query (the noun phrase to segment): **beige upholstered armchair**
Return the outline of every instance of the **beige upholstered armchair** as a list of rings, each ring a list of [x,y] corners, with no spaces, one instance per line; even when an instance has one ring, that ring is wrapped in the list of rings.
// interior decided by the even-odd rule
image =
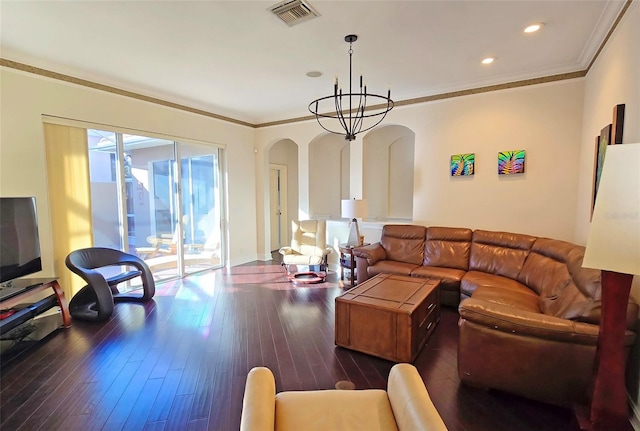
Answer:
[[[323,220],[308,220],[298,221],[296,220],[292,222],[292,238],[290,247],[282,247],[279,251],[283,258],[283,264],[289,273],[294,272],[293,265],[310,266],[320,266],[320,271],[326,270],[327,262],[327,256],[334,250],[326,244],[326,222]]]
[[[294,391],[275,393],[275,382],[273,374],[268,368],[258,367],[251,370],[247,378],[243,403],[240,430],[245,431],[329,430],[370,431],[384,430],[399,431],[447,431],[446,426],[432,402],[421,378],[415,367],[410,364],[403,363],[394,365],[389,374],[387,391],[378,389],[356,390],[334,390]]]

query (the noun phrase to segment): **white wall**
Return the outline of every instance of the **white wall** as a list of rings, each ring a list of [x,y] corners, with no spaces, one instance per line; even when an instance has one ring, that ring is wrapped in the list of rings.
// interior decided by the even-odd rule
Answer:
[[[411,220],[413,211],[414,159],[415,137],[413,132],[408,128],[395,125],[379,127],[366,134],[363,143],[362,169],[363,173],[363,197],[367,200],[368,214],[366,219],[372,221],[378,220],[399,219]]]
[[[226,147],[228,174],[230,264],[242,263],[256,259],[255,186],[253,164],[253,152],[255,132],[250,128],[109,93],[17,71],[2,67],[0,71],[1,92],[0,97],[0,196],[19,195],[36,196],[38,205],[41,242],[43,257],[43,276],[53,275],[52,238],[49,210],[43,125],[42,114],[138,130],[143,134],[147,132],[164,134],[179,138],[190,139],[222,145]]]
[[[634,0],[617,28],[587,75],[585,81],[584,109],[580,161],[580,171],[578,197],[578,205],[576,215],[576,242],[586,243],[589,229],[593,175],[594,145],[595,137],[599,135],[601,129],[612,122],[613,107],[618,104],[625,104],[625,112],[623,136],[623,144],[632,143],[640,143],[640,3]],[[640,338],[635,344],[628,362],[628,388],[634,403],[634,426],[640,431]],[[640,303],[640,275],[635,275],[631,295]]]
[[[385,124],[405,126],[415,133],[413,222],[426,225],[459,226],[526,233],[571,241],[574,239],[582,128],[583,78],[567,81],[500,91],[396,108],[388,114]],[[310,122],[276,126],[258,130],[257,147],[261,148],[276,138],[290,137],[303,149],[321,130],[315,122]],[[526,174],[507,176],[497,174],[497,155],[499,151],[526,149]],[[451,154],[476,153],[476,175],[466,178],[451,178],[449,168]],[[307,166],[306,153],[301,151],[300,166]],[[301,186],[301,203],[309,199]],[[351,157],[362,157],[362,152],[352,152]],[[362,184],[361,178],[351,178],[352,182]],[[258,174],[257,181],[263,180],[263,176]]]
[[[426,225],[462,226],[475,229],[504,230],[573,241],[574,217],[575,212],[582,113],[582,79],[549,84],[525,87],[445,100],[428,104],[412,111],[406,125],[416,133],[414,204],[414,221]],[[514,175],[497,175],[497,152],[508,150],[526,150],[526,173]],[[450,155],[475,152],[475,175],[467,177],[450,177]]]
[[[613,107],[618,104],[625,104],[625,119],[623,137],[623,143],[640,143],[640,6],[637,1],[632,3],[619,25],[587,75],[585,81],[584,109],[580,161],[580,171],[578,203],[575,235],[578,242],[586,243],[589,228],[593,177],[594,143],[595,137],[600,134],[601,129],[612,122]]]
[[[309,163],[301,166],[306,166],[309,173],[309,203],[310,217],[324,219],[341,219],[341,196],[345,187],[342,174],[345,170],[343,164],[348,160],[344,149],[350,145],[342,136],[332,134],[328,134],[319,137],[311,142],[309,148]]]

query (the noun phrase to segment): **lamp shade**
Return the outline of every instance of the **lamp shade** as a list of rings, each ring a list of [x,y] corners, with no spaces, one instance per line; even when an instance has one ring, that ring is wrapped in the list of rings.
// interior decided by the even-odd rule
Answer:
[[[583,263],[583,267],[612,271],[624,274],[640,274],[640,143],[612,145],[608,146],[599,185]]]
[[[341,200],[341,215],[343,218],[347,218],[351,219],[356,218],[363,218],[367,216],[367,203],[365,199],[360,200],[354,199]]]

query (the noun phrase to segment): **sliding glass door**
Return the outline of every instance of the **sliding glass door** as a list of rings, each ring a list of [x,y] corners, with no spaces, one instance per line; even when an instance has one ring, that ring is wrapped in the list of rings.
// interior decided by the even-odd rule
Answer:
[[[89,166],[91,201],[93,232],[93,242],[95,246],[119,249],[124,249],[126,243],[123,239],[122,230],[123,226],[120,222],[120,217],[121,208],[120,204],[121,198],[118,187],[120,173],[118,158],[117,137],[115,133],[106,131],[89,131],[88,135],[89,157]]]
[[[221,150],[210,146],[94,130],[88,130],[94,234],[94,245],[121,249],[142,257],[153,271],[156,280],[164,280],[222,265],[222,197],[220,155]]]
[[[198,271],[205,267],[220,266],[222,245],[221,240],[221,207],[220,166],[218,154],[212,153],[210,148],[205,146],[192,144],[179,145],[180,155],[182,202],[182,218],[183,222],[185,251],[184,256],[185,269],[187,273]]]
[[[130,233],[129,250],[144,259],[153,271],[156,281],[180,276],[179,264],[180,230],[176,191],[178,186],[175,162],[176,144],[172,141],[136,136],[124,135],[124,148],[125,160],[130,160],[131,170],[131,178],[130,182],[133,193],[132,217],[126,219],[133,220],[135,227]]]

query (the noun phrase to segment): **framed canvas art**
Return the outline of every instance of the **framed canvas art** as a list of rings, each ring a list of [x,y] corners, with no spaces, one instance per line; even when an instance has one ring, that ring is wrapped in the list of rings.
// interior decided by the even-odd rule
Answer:
[[[624,115],[625,109],[625,104],[619,104],[614,106],[613,113],[613,120],[611,134],[612,132],[611,140],[611,144],[621,144],[623,136]]]
[[[592,207],[592,212],[594,207],[597,194],[598,188],[607,148],[611,141],[612,124],[609,124],[602,129],[599,137],[596,142],[595,163],[595,168],[593,192]]]
[[[596,137],[594,157],[594,169],[592,193],[592,200],[591,213],[593,214],[601,174],[606,154],[607,145],[621,144],[623,139],[623,130],[624,122],[625,104],[619,104],[614,106],[612,123],[604,127],[601,131],[600,135]]]
[[[525,150],[515,150],[513,151],[504,151],[498,153],[498,174],[503,175],[516,174],[520,174],[525,172]]]
[[[475,167],[475,153],[471,153],[467,154],[459,154],[451,156],[450,164],[450,168],[451,176],[465,176],[474,175]]]

